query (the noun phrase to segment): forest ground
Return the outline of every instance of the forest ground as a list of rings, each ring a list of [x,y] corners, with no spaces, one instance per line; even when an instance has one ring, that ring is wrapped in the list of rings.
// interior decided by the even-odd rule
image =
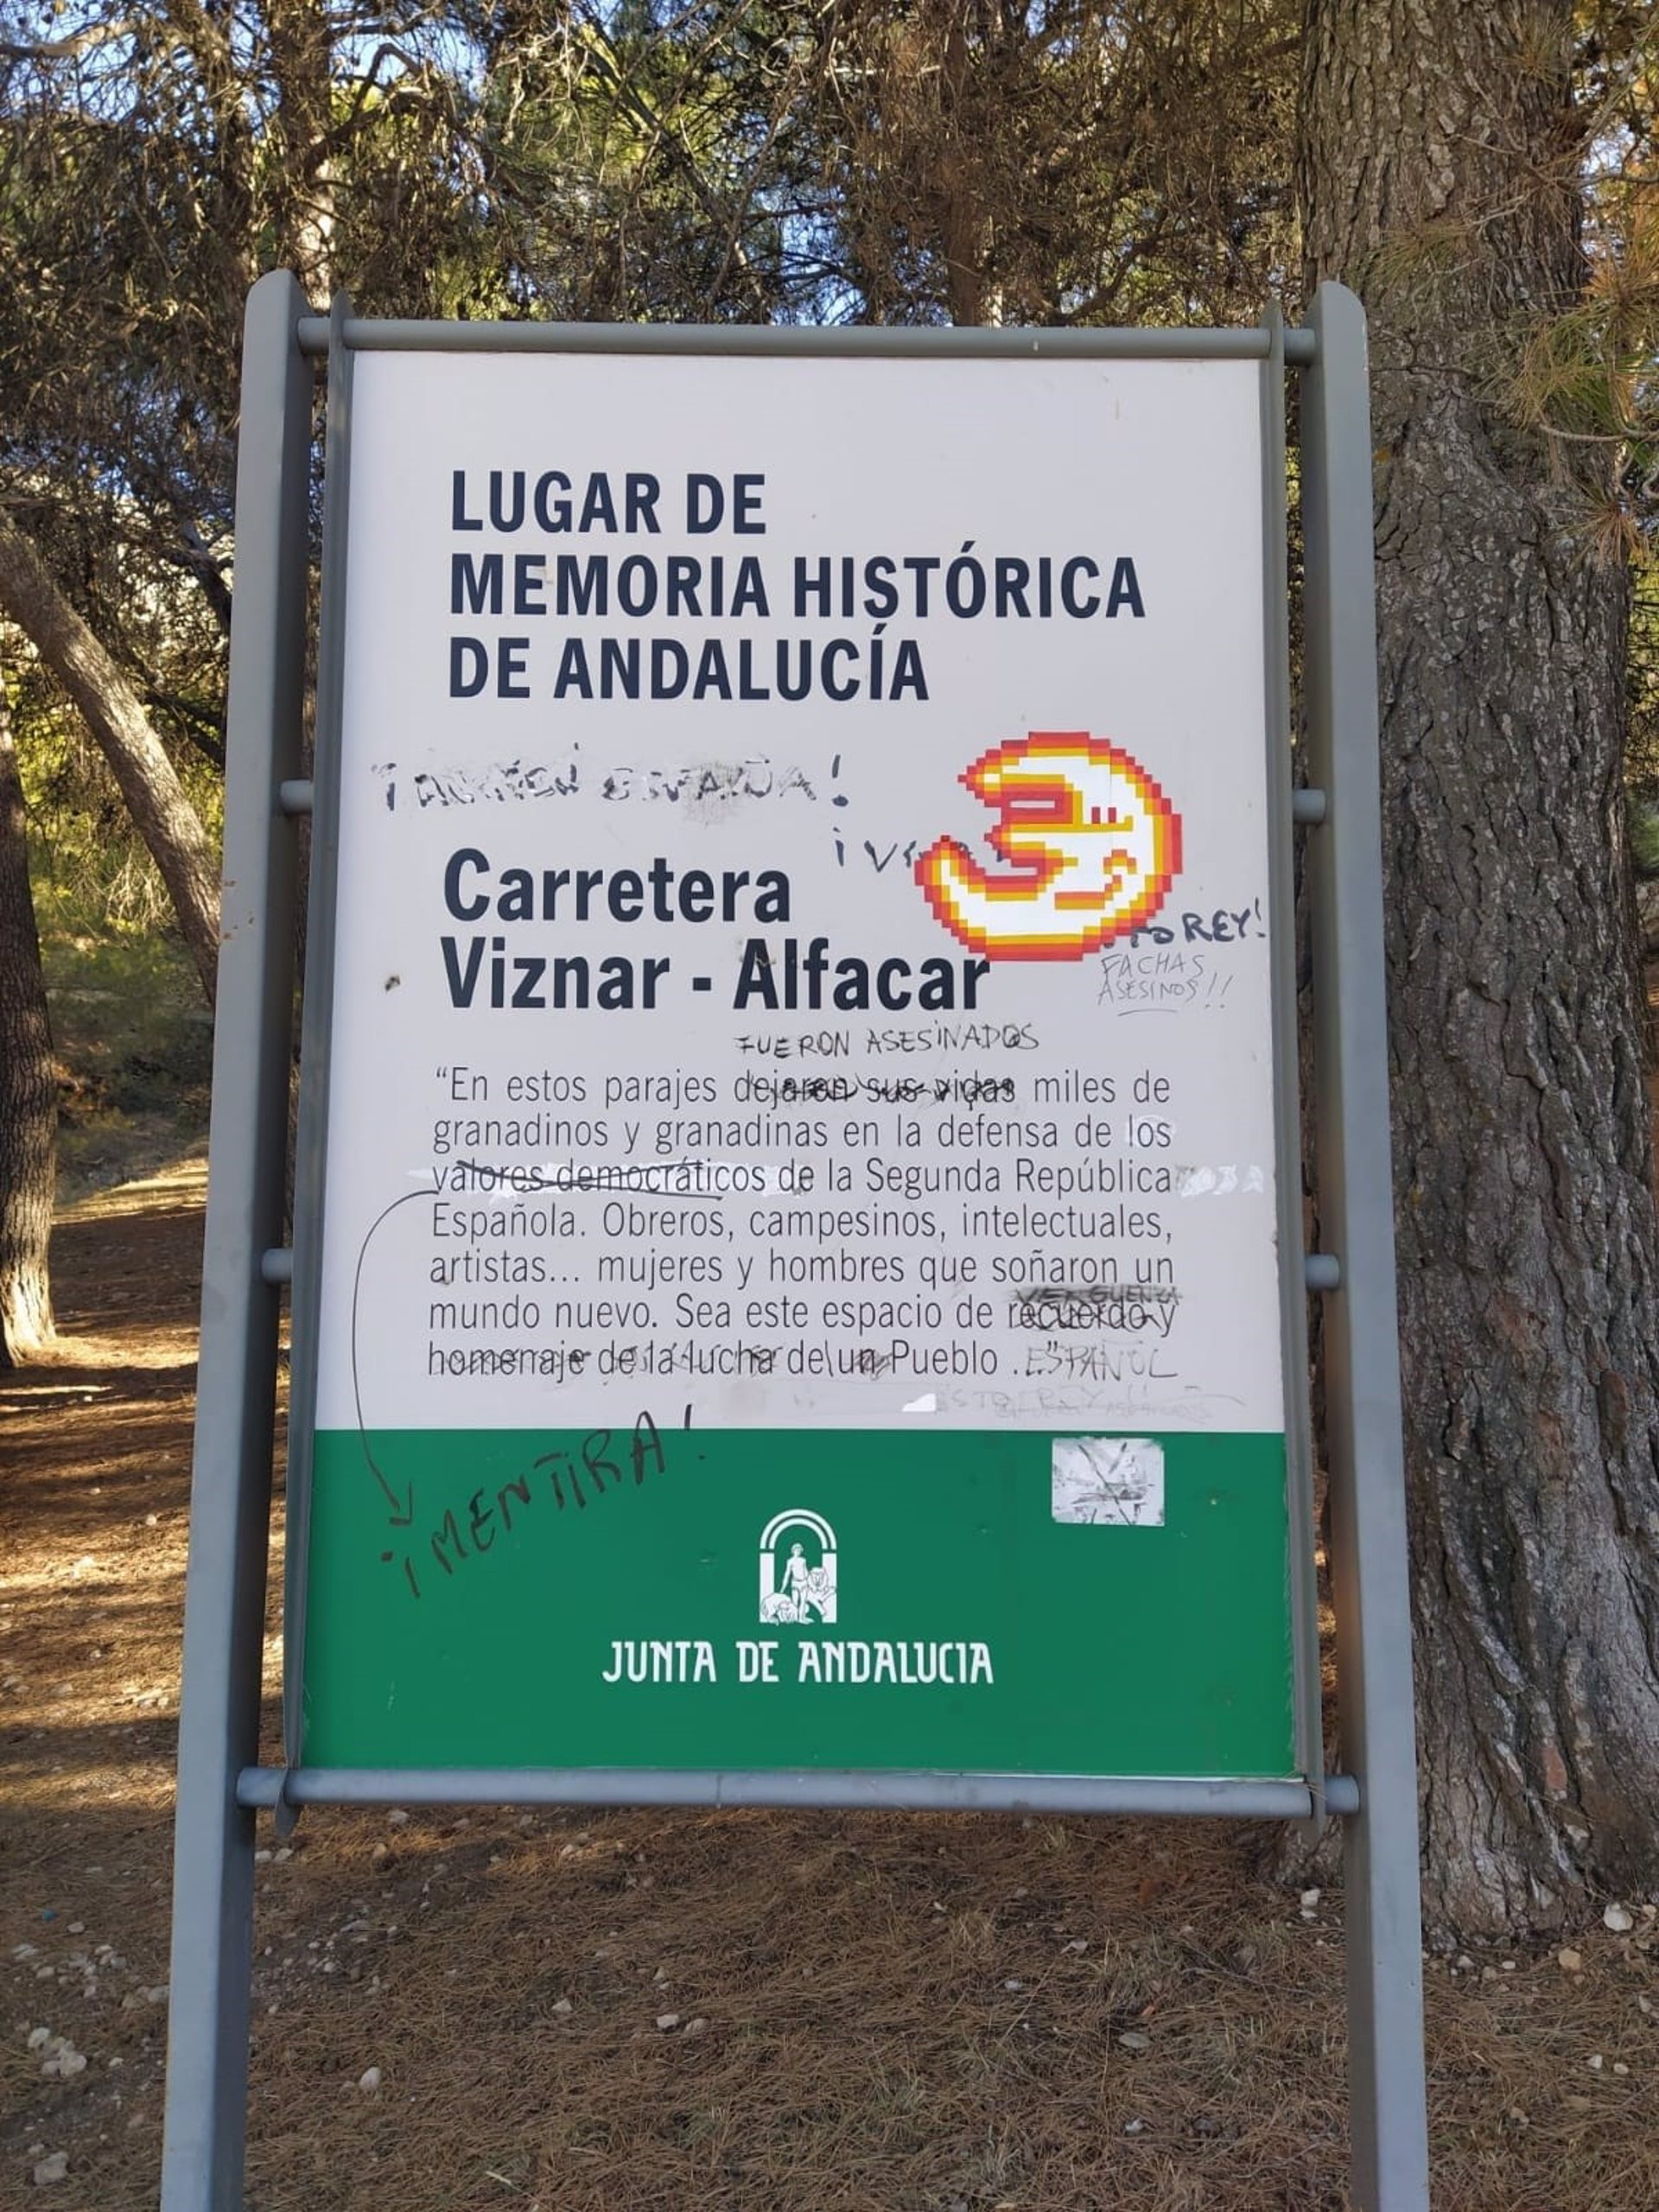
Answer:
[[[410,1812],[308,1811],[288,1847],[261,1823],[255,1952],[249,2212],[620,2212],[686,2207],[783,2212],[1333,2212],[1346,2203],[1340,1893],[1264,1879],[1261,1834],[1226,1825],[730,1811]],[[170,1838],[204,1162],[146,1122],[111,1147],[81,1142],[54,1252],[61,1348],[0,1389],[0,2203],[132,2212],[157,2200],[167,1995]],[[1437,2206],[1446,2212],[1638,2212],[1659,2203],[1659,1899],[1625,1898],[1548,1942],[1427,1960],[1428,2071]],[[281,1516],[267,1646],[266,1752],[276,1743]]]

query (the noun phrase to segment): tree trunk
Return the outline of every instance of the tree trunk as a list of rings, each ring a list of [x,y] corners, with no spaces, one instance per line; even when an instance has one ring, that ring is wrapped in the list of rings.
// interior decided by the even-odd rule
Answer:
[[[23,631],[82,715],[107,760],[140,835],[161,872],[210,1007],[213,1000],[219,941],[218,862],[206,830],[131,686],[54,582],[23,532],[0,513],[0,606]]]
[[[271,65],[279,92],[279,129],[284,153],[277,181],[276,219],[283,265],[292,267],[308,296],[327,305],[336,289],[336,176],[328,140],[334,122],[332,73],[333,23],[321,0],[278,0],[267,10]]]
[[[55,1334],[49,1290],[48,1253],[54,1185],[57,1098],[48,1007],[28,866],[25,809],[3,687],[0,689],[0,1370],[18,1365],[48,1344]]]
[[[1001,323],[1001,302],[986,275],[993,227],[980,201],[978,168],[985,149],[975,143],[975,58],[968,35],[966,8],[953,10],[947,16],[940,62],[939,92],[943,132],[936,175],[940,247],[945,268],[947,299],[953,324],[961,327]]]
[[[1428,1918],[1443,1931],[1494,1932],[1558,1920],[1584,1890],[1645,1891],[1659,1882],[1659,1261],[1621,785],[1627,579],[1588,542],[1597,488],[1554,466],[1542,438],[1517,429],[1503,398],[1525,331],[1572,303],[1583,281],[1569,0],[1498,0],[1447,16],[1414,0],[1309,0],[1301,163],[1307,277],[1353,284],[1370,315],[1375,421],[1382,761],[1395,1157]]]

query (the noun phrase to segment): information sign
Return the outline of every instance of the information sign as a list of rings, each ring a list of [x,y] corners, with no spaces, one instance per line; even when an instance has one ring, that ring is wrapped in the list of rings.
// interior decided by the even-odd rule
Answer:
[[[300,1478],[308,1484],[302,1756],[307,1766],[896,1768],[1040,1774],[1286,1776],[1295,1772],[1272,957],[1278,885],[1269,867],[1262,363],[1246,360],[753,359],[376,351],[353,363],[344,576],[334,576],[339,692],[323,1171],[301,1215],[321,1228],[315,1313],[298,1313]]]
[[[1357,300],[1322,284],[1300,330],[770,329],[380,322],[311,315],[292,277],[267,276],[250,295],[239,437],[222,932],[180,1738],[162,2212],[219,2212],[242,2201],[257,1813],[286,1834],[306,1804],[747,1803],[1342,1820],[1353,2202],[1370,2212],[1427,2206],[1410,1642],[1389,1176],[1367,367]],[[1305,1334],[1307,1291],[1323,1298],[1323,1440],[1343,1768],[1323,1772]],[[260,1764],[282,1295],[292,1285],[282,1758]],[[1289,905],[1294,823],[1309,917],[1313,1190],[1323,1249],[1304,1258]],[[1286,367],[1299,370],[1304,788],[1291,791],[1283,429]],[[314,774],[304,763],[314,376],[327,362],[327,439]],[[310,817],[312,853],[292,1244],[284,1232],[300,823]]]

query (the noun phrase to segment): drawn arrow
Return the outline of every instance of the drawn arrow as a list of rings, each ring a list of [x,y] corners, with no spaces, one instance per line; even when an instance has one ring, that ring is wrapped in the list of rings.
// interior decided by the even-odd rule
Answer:
[[[368,1447],[366,1438],[359,1434],[365,1458],[388,1504],[388,1522],[392,1527],[400,1528],[409,1525],[413,1521],[415,1491],[412,1478],[402,1498],[375,1461]]]
[[[430,1191],[416,1190],[402,1194],[380,1211],[364,1235],[354,1271],[350,1331],[351,1368],[359,1441],[363,1456],[386,1502],[389,1524],[395,1528],[407,1527],[414,1518],[415,1490],[412,1478],[401,1495],[378,1465],[371,1448],[363,1412],[358,1353],[358,1317],[364,1268],[372,1236],[391,1214],[412,1199],[432,1197]]]

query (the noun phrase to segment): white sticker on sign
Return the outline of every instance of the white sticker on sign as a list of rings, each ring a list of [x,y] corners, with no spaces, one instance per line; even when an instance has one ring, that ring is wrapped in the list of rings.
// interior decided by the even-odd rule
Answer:
[[[1164,1452],[1160,1443],[1146,1438],[1087,1436],[1055,1439],[1052,1455],[1052,1510],[1053,1520],[1061,1523],[1159,1528],[1164,1524]]]

